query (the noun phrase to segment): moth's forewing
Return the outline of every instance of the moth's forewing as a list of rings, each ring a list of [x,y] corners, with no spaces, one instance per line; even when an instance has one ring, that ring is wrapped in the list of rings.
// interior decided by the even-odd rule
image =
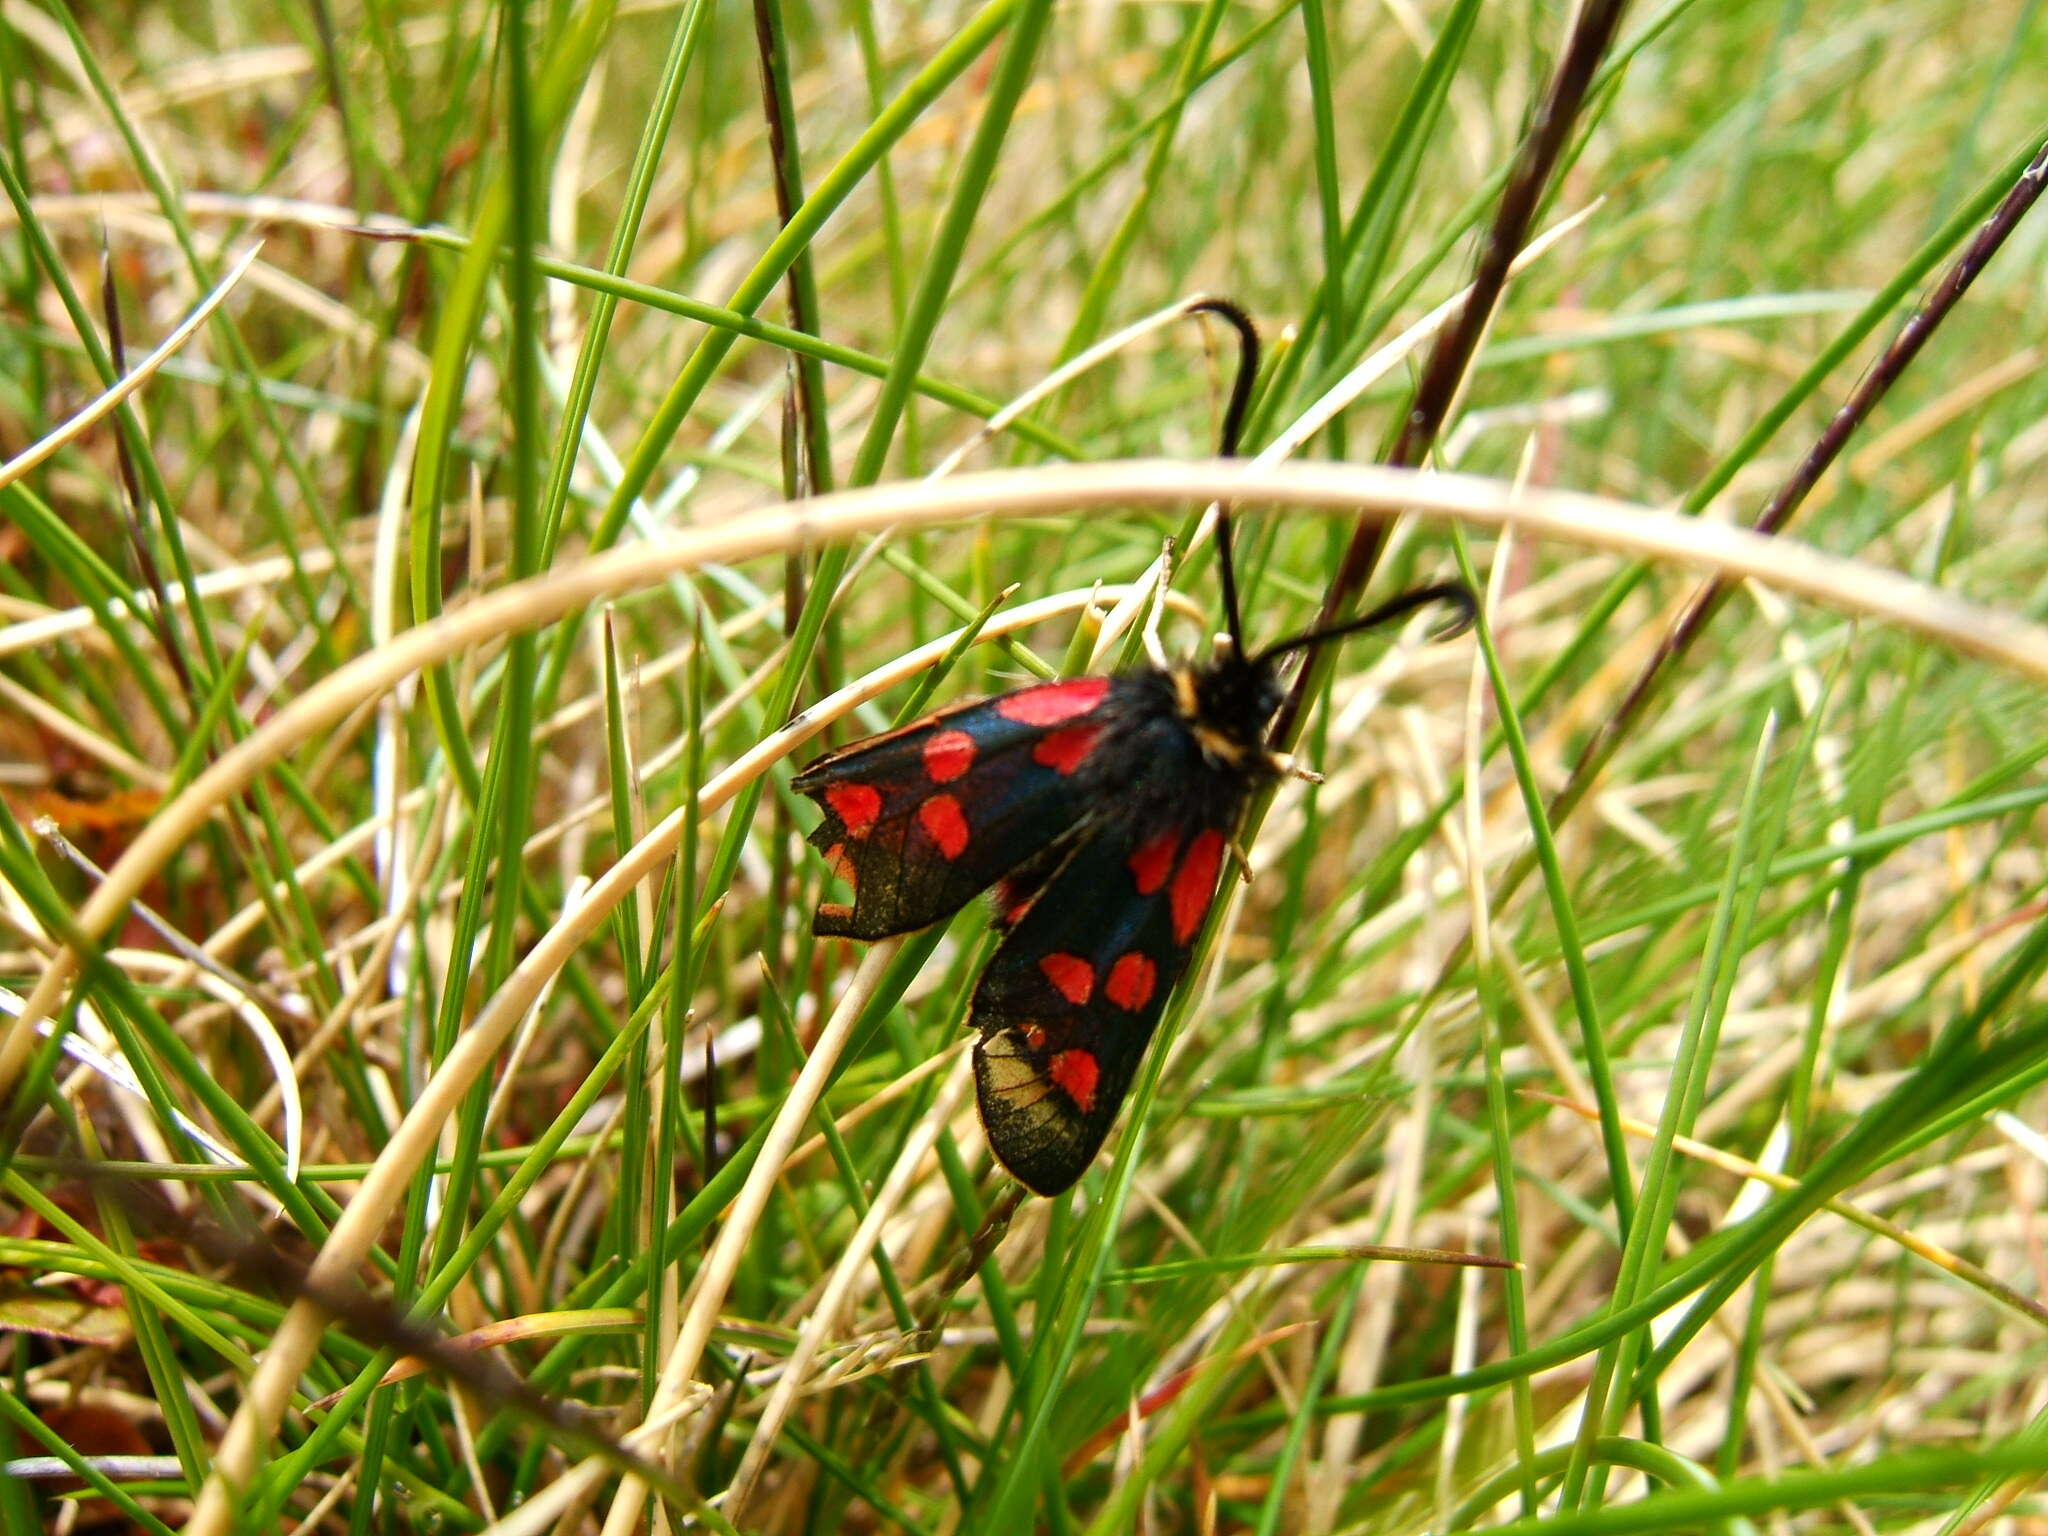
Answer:
[[[1070,833],[1090,808],[1091,792],[1079,772],[1114,712],[1105,706],[1115,680],[1097,677],[1044,684],[953,708],[823,757],[798,774],[793,787],[818,803],[825,817],[808,839],[853,887],[852,903],[821,905],[813,924],[818,934],[870,940],[910,932],[942,919]]]

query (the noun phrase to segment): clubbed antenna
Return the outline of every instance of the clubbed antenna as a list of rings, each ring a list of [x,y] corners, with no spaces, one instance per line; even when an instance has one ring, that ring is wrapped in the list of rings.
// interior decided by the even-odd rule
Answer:
[[[1330,640],[1382,626],[1427,605],[1440,602],[1453,605],[1458,611],[1430,637],[1438,642],[1451,639],[1471,628],[1479,612],[1475,594],[1462,581],[1427,585],[1399,595],[1364,614],[1344,622],[1303,632],[1267,647],[1255,660],[1263,664],[1286,652],[1316,646]]]
[[[1260,345],[1257,329],[1249,315],[1235,303],[1221,298],[1204,298],[1189,305],[1189,314],[1211,313],[1225,320],[1237,331],[1240,342],[1240,363],[1222,421],[1218,456],[1235,458],[1259,367]],[[1246,654],[1234,565],[1232,518],[1227,506],[1219,504],[1216,532],[1220,576],[1227,631],[1237,655]]]

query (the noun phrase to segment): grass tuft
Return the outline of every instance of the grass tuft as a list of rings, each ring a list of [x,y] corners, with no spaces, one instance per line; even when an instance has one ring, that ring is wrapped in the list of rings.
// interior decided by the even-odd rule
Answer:
[[[2021,83],[2048,68],[2037,5],[1145,3],[671,7],[0,8],[0,1529],[372,1531],[1446,1532],[1973,1531],[2041,1516],[2048,1062],[2048,564],[2040,120]],[[1273,793],[1104,1155],[1071,1197],[1038,1200],[992,1166],[971,1104],[961,1026],[987,943],[980,914],[862,950],[809,932],[828,882],[788,776],[810,754],[960,698],[1165,645],[1199,654],[1222,607],[1204,505],[1228,496],[1251,643],[1454,574],[1488,594],[1475,636],[1329,646],[1304,670],[1284,734],[1324,779]],[[1242,303],[1267,339],[1239,467],[1211,463],[1229,362],[1184,316],[1203,293]]]

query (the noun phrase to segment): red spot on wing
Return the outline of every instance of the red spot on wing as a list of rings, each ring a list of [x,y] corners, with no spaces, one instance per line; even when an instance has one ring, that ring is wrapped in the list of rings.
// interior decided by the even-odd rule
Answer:
[[[828,806],[840,819],[850,836],[858,838],[866,835],[880,815],[883,797],[871,785],[857,784],[832,785],[823,792]]]
[[[1070,727],[1052,732],[1035,745],[1032,752],[1033,761],[1064,776],[1073,774],[1092,752],[1104,728],[1098,723]]]
[[[1208,829],[1195,838],[1173,879],[1170,897],[1175,938],[1181,944],[1188,943],[1203,919],[1213,895],[1225,845],[1223,835],[1218,831]]]
[[[1150,839],[1134,853],[1128,862],[1140,894],[1151,895],[1164,886],[1171,871],[1174,855],[1180,842],[1177,829],[1169,828]]]
[[[1099,1077],[1099,1066],[1094,1056],[1086,1050],[1074,1048],[1058,1052],[1049,1063],[1048,1076],[1063,1091],[1083,1114],[1092,1111]]]
[[[832,872],[852,886],[857,884],[857,871],[851,860],[846,854],[844,843],[835,843],[824,854],[825,861]]]
[[[1044,1030],[1038,1023],[1024,1023],[1019,1031],[1026,1045],[1035,1051],[1044,1049],[1047,1038]]]
[[[944,857],[949,861],[957,858],[966,848],[970,840],[969,828],[959,803],[951,794],[941,793],[928,798],[918,810],[919,823]]]
[[[1021,724],[1045,726],[1056,725],[1090,712],[1099,704],[1110,686],[1110,679],[1102,676],[1047,684],[1022,690],[997,699],[993,707],[1005,718]]]
[[[1144,1008],[1153,996],[1157,981],[1157,969],[1153,961],[1142,953],[1132,951],[1124,954],[1111,966],[1103,991],[1110,1001],[1126,1011],[1136,1012]]]
[[[1094,987],[1094,968],[1085,959],[1066,953],[1053,953],[1042,958],[1039,964],[1041,971],[1067,1001],[1078,1007],[1088,1003]]]
[[[938,731],[925,742],[922,753],[927,773],[934,783],[948,783],[966,773],[976,757],[976,747],[972,737],[966,732],[955,729]]]

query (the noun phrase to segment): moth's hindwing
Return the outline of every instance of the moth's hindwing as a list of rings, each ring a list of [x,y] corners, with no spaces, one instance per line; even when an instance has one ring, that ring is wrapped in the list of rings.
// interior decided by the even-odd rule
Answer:
[[[1114,708],[1105,708],[1117,680],[1091,676],[1030,687],[947,710],[820,758],[797,775],[793,786],[821,807],[825,818],[809,837],[835,871],[853,886],[852,903],[820,905],[812,925],[818,934],[870,940],[910,932],[942,919],[1073,831],[1091,807],[1077,776],[1113,725]]]
[[[1169,996],[1182,975],[1214,894],[1228,848],[1223,826],[1177,822],[1146,828],[1111,823],[1080,842],[1029,897],[977,984],[970,1021],[981,1032],[974,1053],[980,1115],[994,1155],[1016,1178],[1040,1195],[1057,1195],[1072,1186],[1093,1161],[1117,1115]]]

